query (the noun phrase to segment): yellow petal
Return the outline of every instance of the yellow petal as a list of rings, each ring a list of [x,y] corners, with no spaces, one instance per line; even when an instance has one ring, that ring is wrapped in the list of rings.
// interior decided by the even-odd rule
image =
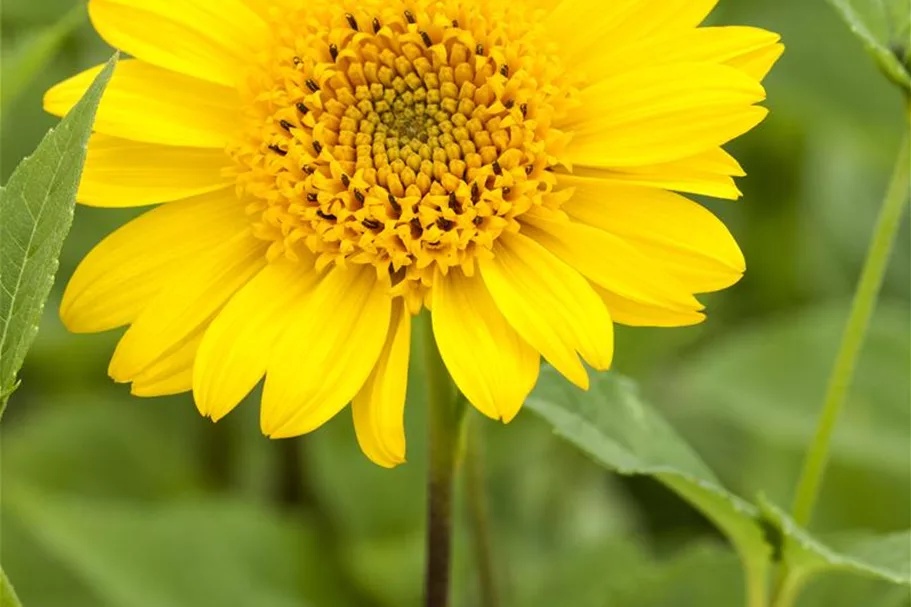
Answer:
[[[783,51],[779,35],[759,28],[742,26],[723,26],[698,28],[682,33],[679,38],[670,44],[657,45],[646,54],[654,58],[663,57],[668,61],[680,61],[725,63],[739,69],[757,81],[762,80]]]
[[[563,206],[563,210],[577,220],[623,239],[641,254],[653,261],[690,293],[710,292],[728,287],[739,280],[745,270],[744,257],[737,243],[724,224],[704,207],[682,196],[660,189],[613,183],[608,181],[574,176],[560,176],[559,185],[575,188],[573,197]]]
[[[583,388],[588,388],[588,376],[576,355],[576,351],[591,365],[597,369],[607,369],[610,365],[613,351],[613,333],[611,320],[603,303],[586,280],[580,274],[537,243],[522,234],[503,233],[495,243],[493,259],[482,259],[479,264],[484,282],[497,306],[520,336],[543,355],[552,365],[571,381]]]
[[[662,268],[661,259],[647,256],[621,237],[579,222],[560,220],[528,214],[522,217],[523,232],[597,285],[633,301],[679,310],[698,310],[702,307],[685,286]]]
[[[660,40],[697,26],[711,11],[718,0],[613,0],[606,3],[601,0],[563,0],[546,17],[547,30],[559,44],[559,51],[565,63],[586,72],[605,54],[614,49],[620,50],[635,47],[640,40]]]
[[[650,327],[676,327],[693,325],[701,322],[706,318],[703,313],[691,310],[677,310],[643,303],[630,300],[615,294],[596,285],[592,286],[601,297],[610,312],[612,320],[616,323],[629,326]]]
[[[189,271],[177,276],[152,300],[131,325],[118,344],[109,367],[109,373],[114,380],[120,382],[130,381],[160,357],[171,351],[183,341],[208,324],[230,297],[253,277],[265,264],[265,242],[255,238],[248,232],[239,235],[207,252]]]
[[[89,13],[96,31],[111,45],[149,63],[215,83],[233,86],[244,70],[240,67],[249,62],[263,47],[267,39],[267,27],[263,20],[241,0],[181,0],[178,4],[171,0],[90,0]]]
[[[194,336],[185,340],[173,351],[163,356],[133,378],[131,385],[131,394],[142,397],[162,396],[176,394],[189,391],[191,387],[194,360],[203,334],[198,331]]]
[[[405,309],[402,298],[398,298],[393,303],[389,329],[383,349],[371,374],[352,402],[352,412],[357,438],[363,452],[378,465],[389,468],[405,462],[406,445],[404,423],[404,411],[406,396],[411,333],[411,317]]]
[[[294,321],[277,343],[267,369],[261,412],[262,431],[274,439],[303,434],[314,430],[330,419],[351,401],[369,377],[385,343],[391,315],[391,301],[385,287],[377,281],[375,269],[367,266],[354,266],[346,269],[332,268],[322,279],[313,292],[294,313]]]
[[[163,69],[137,60],[127,59],[119,62],[102,98],[94,125],[94,130],[108,135],[150,143],[180,146],[224,148],[236,131],[238,122],[239,99],[235,90]],[[83,95],[103,66],[96,66],[54,86],[44,96],[44,107],[49,113],[60,116],[68,112]]]
[[[717,147],[753,128],[766,116],[768,110],[751,105],[763,99],[765,94],[761,85],[742,72],[730,66],[694,63],[649,67],[618,75],[582,91],[580,108],[569,115],[562,126],[573,131],[575,137],[566,148],[566,159],[573,164],[606,168],[626,167],[666,162],[686,158]]]
[[[641,38],[629,46],[610,45],[587,62],[586,67],[590,82],[595,83],[615,73],[640,69],[644,66],[679,63],[708,63],[725,64],[735,67],[757,81],[762,80],[783,51],[779,35],[759,28],[739,26],[687,28],[663,39]]]
[[[77,198],[81,204],[103,207],[123,207],[142,206],[186,198],[230,187],[232,181],[222,176],[222,170],[231,163],[223,151],[214,149],[180,147],[143,143],[96,133],[90,139]]]
[[[601,169],[578,165],[574,166],[573,173],[577,175],[591,177],[614,182],[653,187],[734,200],[740,197],[741,193],[734,183],[732,176],[743,176],[744,172],[738,163],[721,148],[713,148],[697,155],[665,163],[615,169]]]
[[[231,193],[217,192],[169,204],[149,211],[123,226],[100,242],[80,263],[66,287],[60,311],[63,322],[68,329],[75,332],[94,332],[108,330],[134,321],[155,296],[173,281],[192,269],[209,250],[249,228],[249,221],[244,212],[244,204]]]
[[[279,337],[294,320],[291,316],[294,306],[315,286],[318,276],[312,269],[312,260],[307,263],[294,263],[282,258],[267,266],[235,294],[207,328],[198,353],[193,380],[194,399],[200,412],[216,421],[232,410],[263,377],[274,346]]]
[[[432,322],[434,335],[442,358],[453,380],[470,403],[487,416],[509,422],[517,413],[534,386],[537,379],[540,363],[539,353],[514,330],[498,308],[480,277],[465,277],[460,270],[451,270],[446,276],[436,275],[432,297]]]

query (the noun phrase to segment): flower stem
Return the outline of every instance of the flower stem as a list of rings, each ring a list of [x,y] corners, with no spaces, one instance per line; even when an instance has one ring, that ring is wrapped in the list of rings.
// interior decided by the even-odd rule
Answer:
[[[449,603],[449,593],[451,566],[453,480],[458,459],[457,455],[461,433],[460,428],[465,405],[456,396],[455,389],[438,351],[434,338],[429,313],[422,314],[424,354],[427,381],[429,449],[428,484],[427,556],[425,574],[425,607],[447,607]]]
[[[909,178],[909,141],[906,135],[883,203],[857,288],[834,366],[829,381],[826,396],[813,441],[804,462],[793,505],[793,516],[798,525],[805,526],[809,522],[818,496],[828,458],[830,442],[834,429],[855,369],[855,364],[873,313],[900,221],[908,202]]]
[[[471,524],[480,593],[480,607],[498,607],[499,601],[494,572],[484,475],[482,434],[477,426],[472,430],[468,431],[465,459],[465,492]]]

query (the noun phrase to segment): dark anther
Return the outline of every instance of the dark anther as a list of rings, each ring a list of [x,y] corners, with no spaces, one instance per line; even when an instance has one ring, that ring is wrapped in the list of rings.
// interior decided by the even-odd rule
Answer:
[[[300,57],[296,56],[294,56],[292,61],[295,66],[297,66],[301,64],[302,60]]]
[[[395,198],[391,193],[388,194],[388,200],[393,209],[397,213],[401,213],[401,206]]]
[[[421,31],[420,34],[422,39],[427,47],[429,47],[433,44],[431,39],[429,35],[426,31]]]
[[[374,219],[362,219],[362,224],[369,229],[374,230],[381,228],[382,224],[378,221]]]
[[[318,156],[321,153],[322,149],[322,145],[317,141],[313,141],[313,148]]]
[[[325,220],[335,221],[337,218],[335,215],[331,214],[325,213],[321,210],[317,210],[316,213],[318,216]]]
[[[443,217],[439,217],[437,220],[437,224],[442,230],[447,231],[451,230],[455,226],[455,222],[454,222]]]
[[[344,187],[347,188],[350,186],[350,178],[346,175],[348,174],[342,174],[341,179],[341,181]]]
[[[484,49],[483,45],[479,43],[476,47],[475,51],[477,56],[483,56],[484,54]]]
[[[287,151],[282,149],[276,145],[273,144],[268,146],[270,150],[271,150],[275,153],[281,156],[285,156],[287,155]]]
[[[453,19],[451,23],[453,28],[459,28],[460,26],[458,20]]]
[[[413,14],[408,10],[406,10],[405,12],[404,10],[404,15],[408,23],[412,24],[416,23],[416,20]]]
[[[426,243],[427,247],[431,248],[432,249],[439,247],[441,243],[438,239],[437,241],[429,242]]]
[[[302,167],[303,172],[309,175],[311,175],[315,172],[315,168],[311,165],[307,164]]]
[[[307,200],[314,203],[318,202],[318,198],[316,193],[311,192],[307,194]]]
[[[329,50],[331,58],[332,58],[333,62],[337,59],[339,53],[338,48],[335,44],[330,44],[329,46]]]
[[[462,208],[461,204],[457,199],[455,193],[449,193],[448,207],[457,213],[462,213]]]
[[[515,105],[515,101],[511,99],[504,102],[504,106],[508,109],[512,109]]]
[[[528,108],[528,103],[524,103],[520,105],[520,109],[524,118],[527,116]]]
[[[358,25],[356,20],[354,16],[349,13],[345,13],[345,17],[350,27],[356,31],[359,31]]]
[[[413,216],[409,223],[411,228],[412,238],[419,238],[423,233],[423,229],[418,218]]]
[[[497,175],[501,175],[502,173],[502,169],[498,161],[494,160],[492,164],[492,168],[495,174]]]
[[[503,64],[500,68],[500,74],[504,77],[509,77],[509,68],[507,64]]]
[[[362,205],[365,201],[365,197],[363,193],[359,190],[355,189],[354,194],[355,197],[357,201]]]
[[[306,115],[309,111],[309,110],[304,103],[300,102],[295,105],[300,113]]]
[[[316,92],[320,90],[320,89],[316,82],[312,79],[308,79],[306,82],[307,87],[313,92]]]
[[[289,122],[285,120],[280,120],[280,126],[284,129],[290,132],[291,129],[293,125]]]
[[[509,196],[511,192],[511,188],[509,187],[503,187],[502,190],[502,196],[504,199]]]
[[[471,199],[473,203],[479,202],[481,196],[479,187],[476,181],[472,186],[471,191]]]
[[[472,222],[475,226],[480,226],[483,222],[483,217],[479,216],[475,216]]]
[[[525,166],[525,171],[526,175],[531,175],[534,169],[534,165],[530,165],[532,164]]]
[[[381,25],[378,19],[379,18],[373,18],[372,22],[372,26],[374,33],[378,33],[381,29]]]

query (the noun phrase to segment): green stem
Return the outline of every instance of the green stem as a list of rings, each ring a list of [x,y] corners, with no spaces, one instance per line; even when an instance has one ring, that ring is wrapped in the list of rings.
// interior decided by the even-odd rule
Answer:
[[[866,333],[878,296],[900,221],[908,202],[909,174],[909,144],[906,136],[901,149],[867,254],[835,363],[830,378],[824,404],[813,441],[805,459],[793,506],[793,516],[798,525],[806,526],[810,520],[818,495],[828,458],[831,438],[854,372],[856,361]]]
[[[797,575],[789,574],[782,578],[780,584],[776,590],[775,596],[772,607],[793,607],[796,603],[797,599],[810,576],[808,574],[802,575]]]
[[[483,449],[481,429],[476,426],[473,431],[469,430],[465,456],[465,492],[471,524],[481,601],[481,607],[497,607],[499,603],[492,553],[483,464]]]
[[[429,437],[427,549],[425,576],[425,607],[448,607],[451,565],[453,481],[458,458],[461,422],[465,406],[456,396],[455,389],[438,351],[434,338],[429,313],[422,314],[425,365],[427,378]]]

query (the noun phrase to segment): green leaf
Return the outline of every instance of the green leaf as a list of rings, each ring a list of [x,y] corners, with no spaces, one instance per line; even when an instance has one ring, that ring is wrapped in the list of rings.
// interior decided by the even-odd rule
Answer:
[[[671,377],[663,377],[654,400],[665,404],[663,412],[732,490],[742,495],[754,495],[761,490],[778,503],[790,502],[806,445],[812,440],[819,415],[818,410],[847,313],[847,306],[840,303],[805,307],[797,313],[780,314],[747,325],[713,341],[710,348],[689,354]],[[863,526],[883,530],[907,527],[910,497],[908,445],[911,440],[911,387],[906,379],[911,361],[911,344],[907,338],[911,328],[906,300],[882,300],[871,322],[846,404],[832,442],[831,467],[816,520],[820,529],[831,530]]]
[[[0,568],[0,607],[21,607],[21,604],[12,585],[6,575],[2,568]]]
[[[551,424],[555,432],[586,452],[597,462],[624,475],[650,475],[678,493],[701,511],[729,537],[745,567],[749,605],[764,605],[770,550],[753,506],[725,490],[698,456],[653,409],[642,402],[632,382],[613,373],[594,374],[590,391],[583,392],[562,379],[552,368],[545,366],[535,390],[526,405]]]
[[[54,555],[59,563],[80,577],[105,605],[124,607],[191,607],[216,604],[220,607],[304,607],[308,605],[347,604],[337,588],[329,587],[334,576],[322,560],[313,525],[307,518],[287,519],[262,506],[225,498],[191,501],[174,500],[159,505],[92,499],[26,490],[20,487],[4,492],[6,514],[25,526],[38,544]]]
[[[6,116],[13,103],[34,79],[36,75],[42,73],[55,56],[58,50],[77,26],[84,22],[86,11],[84,5],[77,5],[55,23],[30,36],[27,40],[19,45],[12,57],[3,63],[0,76],[3,86],[0,90],[0,115]]]
[[[879,535],[867,534],[842,535],[825,543],[815,538],[795,523],[791,517],[764,496],[760,496],[759,501],[761,511],[765,521],[775,528],[781,540],[781,557],[789,575],[782,586],[795,595],[811,577],[823,572],[839,571],[866,576],[905,586],[911,586],[911,530]]]
[[[0,189],[0,340],[0,393],[5,395],[0,402],[0,414],[16,381],[16,375],[36,334],[38,321],[54,280],[62,245],[72,223],[75,197],[96,110],[117,61],[116,54],[101,72],[83,97],[55,129],[46,135],[33,155],[20,163],[4,189]]]
[[[828,0],[855,35],[860,38],[869,53],[874,57],[882,71],[894,82],[907,91],[911,91],[911,45],[908,38],[911,27],[911,0]]]

